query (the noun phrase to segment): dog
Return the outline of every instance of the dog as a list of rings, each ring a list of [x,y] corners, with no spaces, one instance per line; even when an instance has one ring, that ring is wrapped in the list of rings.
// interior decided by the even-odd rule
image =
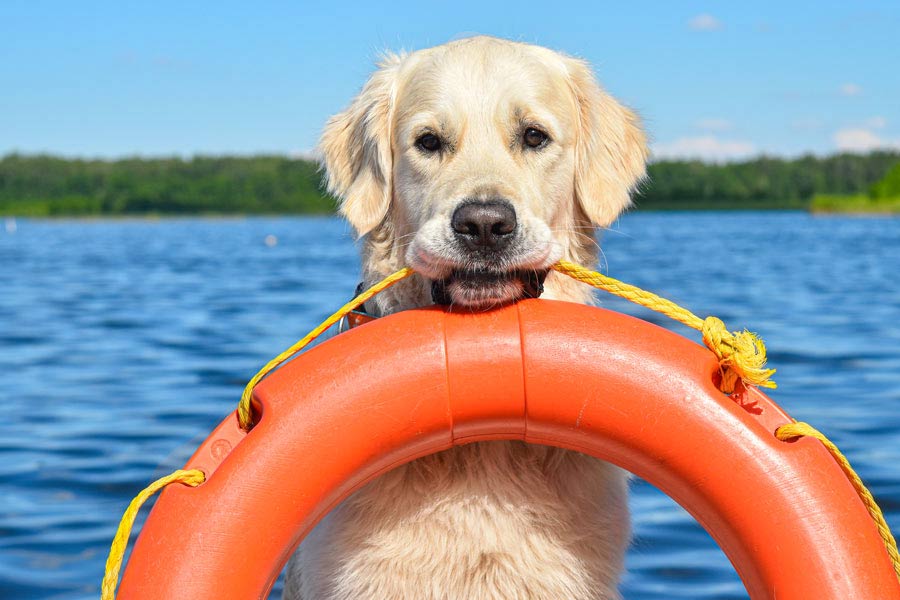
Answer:
[[[589,304],[592,296],[586,287],[548,270],[559,258],[586,265],[596,262],[595,228],[608,227],[629,204],[632,193],[645,176],[647,144],[638,117],[601,89],[587,63],[539,46],[480,36],[406,54],[387,55],[350,106],[327,122],[320,144],[328,190],[340,200],[340,211],[361,237],[364,285],[370,285],[407,265],[417,274],[377,296],[366,309],[378,316],[440,302],[461,310],[483,310],[541,292],[544,297]],[[516,442],[498,441],[473,443],[410,462],[365,485],[328,514],[298,548],[287,569],[284,597],[293,600],[406,600],[580,599],[620,598],[617,588],[630,535],[625,471],[577,452]]]

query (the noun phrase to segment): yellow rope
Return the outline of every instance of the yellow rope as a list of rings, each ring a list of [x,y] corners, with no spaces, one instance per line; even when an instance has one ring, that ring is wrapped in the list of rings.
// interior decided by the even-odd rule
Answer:
[[[779,427],[776,431],[776,437],[782,441],[790,441],[804,436],[815,438],[822,443],[837,462],[862,501],[875,524],[890,558],[896,575],[900,580],[900,554],[895,540],[881,510],[877,504],[874,498],[850,464],[848,460],[835,445],[823,434],[809,424],[802,422],[794,422]]]
[[[690,327],[702,332],[704,343],[718,358],[722,374],[720,389],[727,393],[732,392],[737,381],[742,379],[746,384],[772,388],[776,387],[770,377],[776,371],[765,368],[766,358],[765,346],[757,336],[749,331],[729,332],[722,321],[714,317],[703,319],[674,303],[649,292],[566,261],[561,261],[552,266],[554,270],[585,283],[661,313]],[[296,343],[270,361],[249,381],[242,394],[237,411],[241,426],[248,431],[254,425],[251,402],[254,386],[268,374],[300,351],[343,317],[375,295],[414,273],[413,269],[407,267],[395,272],[355,297]],[[124,514],[112,544],[103,582],[101,600],[114,600],[115,588],[129,534],[138,510],[145,501],[157,491],[170,483],[179,482],[194,486],[200,485],[206,477],[200,470],[180,471],[152,483],[133,500]],[[900,565],[896,544],[880,510],[871,495],[839,450],[819,432],[802,422],[783,426],[776,432],[778,439],[785,440],[807,435],[820,439],[839,463],[869,511],[876,524],[899,577]]]
[[[745,384],[775,389],[776,383],[769,378],[775,373],[775,369],[766,369],[766,351],[762,340],[749,331],[729,332],[721,320],[712,316],[702,319],[690,311],[660,296],[567,261],[560,261],[551,268],[577,280],[663,314],[689,327],[702,332],[703,342],[718,358],[722,376],[719,386],[722,392],[731,393],[740,378]]]
[[[267,363],[247,384],[242,394],[237,410],[240,426],[248,431],[254,424],[251,405],[252,393],[257,383],[273,370],[300,351],[330,327],[346,315],[375,295],[414,273],[411,268],[406,267],[390,275],[358,295],[342,307],[296,343]]]
[[[178,470],[167,476],[160,478],[141,491],[131,502],[123,515],[112,543],[106,565],[106,569],[101,588],[101,600],[114,600],[116,587],[125,551],[134,521],[139,510],[146,500],[158,491],[171,483],[178,482],[194,487],[204,482],[206,476],[201,470]]]

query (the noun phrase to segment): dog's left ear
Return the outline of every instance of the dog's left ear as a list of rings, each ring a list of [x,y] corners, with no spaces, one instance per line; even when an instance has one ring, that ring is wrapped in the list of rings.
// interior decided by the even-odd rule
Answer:
[[[616,101],[599,86],[588,64],[580,60],[567,58],[565,62],[570,82],[579,110],[579,127],[576,146],[575,192],[581,207],[593,224],[603,227],[610,225],[624,209],[629,206],[631,193],[646,174],[647,147],[646,138],[636,114]]]
[[[340,199],[340,211],[361,236],[375,228],[386,216],[391,202],[392,190],[391,114],[394,89],[402,56],[388,54],[379,64],[379,70],[374,73],[348,108],[330,119],[324,129],[319,145],[325,171],[328,191]]]

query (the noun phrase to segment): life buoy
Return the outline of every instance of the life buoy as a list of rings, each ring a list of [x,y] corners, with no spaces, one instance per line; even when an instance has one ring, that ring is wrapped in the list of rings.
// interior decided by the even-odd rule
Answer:
[[[773,432],[791,419],[767,397],[752,387],[727,396],[715,388],[718,366],[710,351],[652,324],[605,310],[563,302],[528,300],[483,314],[458,314],[435,308],[403,312],[351,330],[303,354],[259,383],[253,396],[260,422],[248,433],[240,429],[235,415],[229,415],[201,446],[185,468],[201,468],[208,478],[200,487],[172,486],[165,490],[144,525],[122,579],[119,599],[191,598],[195,599],[264,598],[294,549],[325,513],[363,483],[400,464],[456,445],[480,440],[513,439],[577,450],[617,464],[656,485],[688,510],[710,533],[731,560],[753,599],[900,599],[900,587],[880,539],[856,493],[828,452],[816,440],[778,441]]]

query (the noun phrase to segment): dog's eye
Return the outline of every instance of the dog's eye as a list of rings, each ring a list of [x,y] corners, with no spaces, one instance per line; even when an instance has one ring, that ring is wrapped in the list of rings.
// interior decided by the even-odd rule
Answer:
[[[533,148],[540,148],[548,142],[549,137],[544,131],[531,127],[526,129],[523,135],[523,140],[526,146]]]
[[[417,138],[416,145],[418,147],[423,151],[429,153],[440,151],[443,145],[441,139],[435,135],[430,133],[426,133]]]

